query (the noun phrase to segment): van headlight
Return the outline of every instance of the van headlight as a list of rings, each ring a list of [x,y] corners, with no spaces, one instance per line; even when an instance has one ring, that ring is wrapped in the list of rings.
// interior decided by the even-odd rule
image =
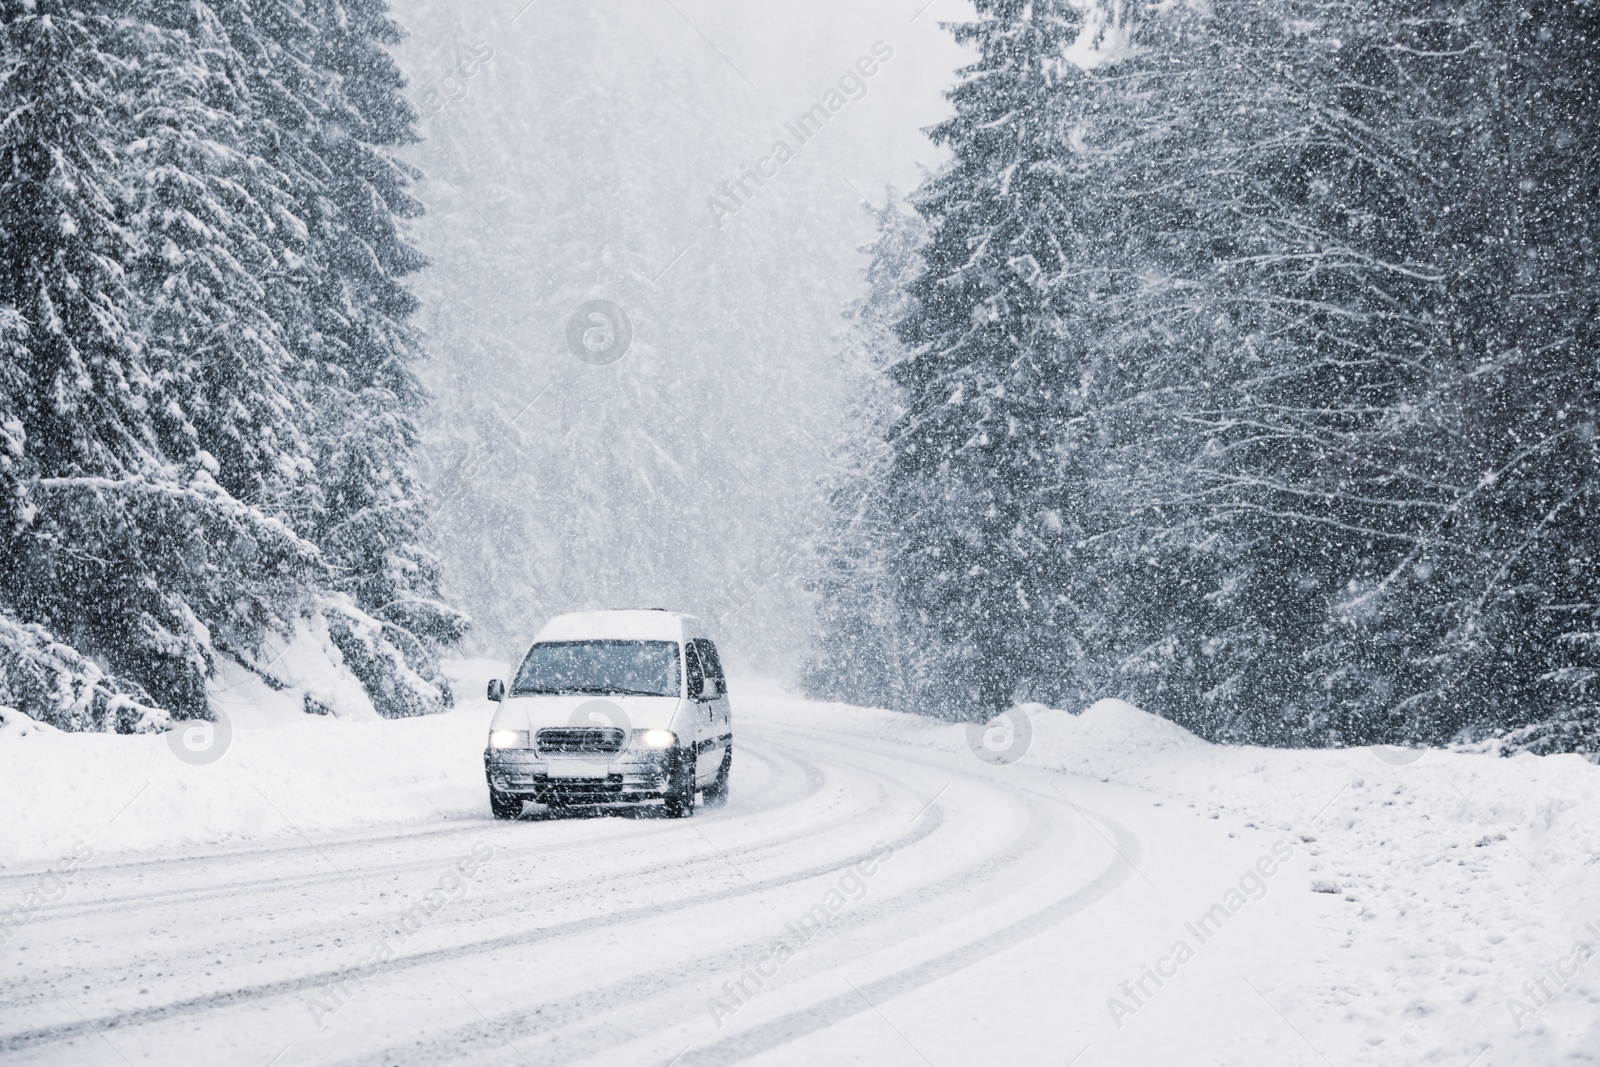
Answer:
[[[528,731],[496,729],[490,731],[488,742],[490,749],[512,749],[529,747],[529,735]]]
[[[675,747],[677,743],[677,736],[673,731],[662,729],[646,729],[633,731],[633,746],[639,748],[662,750]]]

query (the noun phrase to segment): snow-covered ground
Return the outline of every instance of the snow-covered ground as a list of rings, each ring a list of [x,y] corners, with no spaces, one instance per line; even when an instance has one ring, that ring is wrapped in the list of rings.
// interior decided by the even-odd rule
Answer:
[[[632,817],[490,820],[480,758],[491,706],[476,697],[493,664],[456,664],[460,707],[445,715],[390,722],[313,717],[242,673],[222,679],[231,736],[213,763],[180,756],[169,737],[56,734],[13,721],[0,730],[0,1045],[5,1063],[474,1064],[612,1063],[1117,1064],[1562,1064],[1600,1061],[1600,892],[1600,769],[1575,757],[1506,759],[1456,752],[1288,751],[1212,746],[1126,705],[1104,701],[1082,714],[1025,708],[1032,739],[1021,759],[1005,731],[975,732],[911,716],[798,700],[768,682],[734,679],[737,749],[732,802],[684,822]]]

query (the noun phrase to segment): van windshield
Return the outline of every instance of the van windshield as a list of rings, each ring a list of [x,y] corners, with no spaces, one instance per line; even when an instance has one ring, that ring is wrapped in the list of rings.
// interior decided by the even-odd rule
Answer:
[[[594,640],[534,643],[516,674],[511,691],[513,695],[544,694],[585,694],[678,696],[680,691],[680,667],[678,643],[670,641]]]

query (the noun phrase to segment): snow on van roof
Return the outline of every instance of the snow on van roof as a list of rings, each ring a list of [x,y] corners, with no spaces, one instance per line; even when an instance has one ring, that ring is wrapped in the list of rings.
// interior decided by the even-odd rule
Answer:
[[[698,620],[688,615],[656,609],[634,609],[579,612],[560,615],[549,620],[535,637],[535,642],[592,639],[681,640],[701,634]]]

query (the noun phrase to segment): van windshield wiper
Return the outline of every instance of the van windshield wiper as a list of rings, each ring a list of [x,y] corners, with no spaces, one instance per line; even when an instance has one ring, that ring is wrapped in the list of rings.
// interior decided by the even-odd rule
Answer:
[[[552,688],[529,687],[512,689],[512,695],[633,695],[659,697],[673,695],[651,691],[606,687]]]

